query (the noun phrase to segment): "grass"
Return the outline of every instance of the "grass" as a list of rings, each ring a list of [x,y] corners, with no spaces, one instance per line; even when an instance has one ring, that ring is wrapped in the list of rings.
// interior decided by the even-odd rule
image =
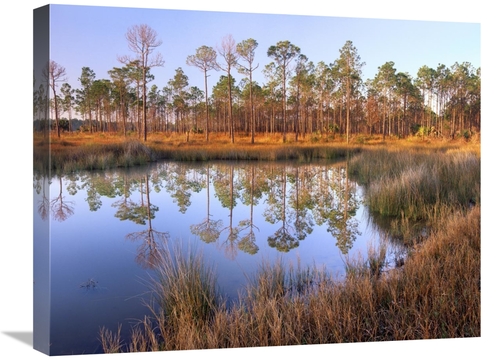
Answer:
[[[116,167],[129,167],[159,160],[194,161],[221,160],[248,160],[271,161],[290,160],[306,162],[316,159],[335,159],[344,158],[349,154],[355,154],[365,149],[396,148],[401,150],[420,151],[440,151],[469,147],[478,153],[480,148],[477,139],[466,143],[459,141],[449,142],[437,141],[426,141],[416,138],[402,140],[396,139],[388,139],[384,141],[379,137],[369,138],[359,135],[364,141],[356,141],[356,137],[349,145],[340,137],[333,139],[326,137],[319,140],[312,136],[300,140],[283,143],[280,135],[260,135],[256,137],[255,143],[251,144],[250,137],[239,133],[234,144],[230,142],[228,137],[221,134],[212,134],[209,143],[206,142],[203,134],[191,134],[189,143],[185,141],[185,136],[176,134],[154,133],[150,134],[146,143],[137,139],[135,135],[124,137],[118,134],[96,133],[92,134],[81,133],[62,134],[61,138],[54,137],[44,138],[39,134],[34,134],[34,161],[36,169],[66,172],[81,170],[106,169]]]
[[[141,329],[134,331],[128,347],[118,334],[101,329],[103,352],[116,352],[118,346],[120,352],[293,345],[421,339],[477,337],[481,335],[480,314],[480,208],[476,207],[470,211],[456,214],[443,221],[439,230],[413,251],[402,268],[383,271],[376,276],[370,270],[371,262],[352,264],[359,269],[341,281],[324,270],[313,268],[302,269],[298,266],[286,267],[280,260],[274,264],[264,263],[249,283],[247,289],[231,307],[218,300],[212,269],[201,265],[203,260],[197,255],[185,254],[186,262],[177,257],[165,257],[156,286],[159,306],[154,316],[141,322]],[[163,273],[175,263],[179,265],[171,276]],[[374,251],[377,262],[382,251]],[[169,280],[163,281],[165,274]]]
[[[258,273],[249,279],[248,286],[235,303],[230,304],[221,297],[214,271],[199,254],[184,250],[163,251],[157,268],[157,280],[152,285],[154,296],[149,307],[153,315],[138,322],[127,339],[118,332],[100,329],[100,337],[104,352],[125,352],[314,344],[400,340],[481,337],[480,304],[480,143],[476,138],[469,142],[436,140],[363,138],[350,144],[337,140],[313,138],[282,144],[280,137],[259,136],[253,145],[246,136],[238,136],[235,145],[226,137],[213,135],[208,145],[200,134],[192,136],[189,143],[179,136],[152,133],[147,143],[117,136],[75,134],[50,140],[51,160],[44,158],[43,152],[49,148],[49,142],[35,137],[35,165],[58,171],[126,166],[164,159],[187,161],[222,160],[284,160],[305,161],[342,157],[347,158],[349,176],[367,187],[367,203],[376,222],[382,224],[381,218],[389,219],[388,231],[408,245],[404,265],[394,269],[386,268],[387,249],[383,246],[370,248],[368,259],[356,259],[346,264],[347,277],[340,279],[322,269],[264,263]]]
[[[366,199],[370,210],[383,216],[399,217],[403,219],[418,220],[425,219],[429,220],[436,219],[446,216],[446,212],[459,208],[469,207],[469,203],[480,203],[480,170],[481,164],[479,155],[467,149],[461,150],[431,151],[418,151],[377,149],[366,151],[353,157],[349,163],[349,170],[356,179],[367,187]]]
[[[117,141],[101,142],[96,142],[92,141],[79,143],[70,142],[67,140],[55,141],[50,144],[50,159],[49,156],[49,146],[44,142],[40,142],[34,146],[34,161],[35,169],[49,169],[66,173],[79,170],[101,170],[118,167],[130,167],[138,165],[142,165],[156,160],[155,153],[148,146],[137,140],[122,140],[114,139]]]

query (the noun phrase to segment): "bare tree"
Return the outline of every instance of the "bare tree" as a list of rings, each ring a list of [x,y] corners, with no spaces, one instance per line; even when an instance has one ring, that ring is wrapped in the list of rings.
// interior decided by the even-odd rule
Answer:
[[[206,141],[209,142],[209,115],[208,100],[207,79],[208,77],[207,72],[217,68],[216,59],[217,55],[214,49],[205,45],[198,48],[195,55],[191,55],[187,57],[186,63],[191,66],[195,66],[204,72],[205,90],[205,97],[206,119]]]
[[[153,67],[157,67],[165,65],[161,53],[158,53],[153,57],[153,51],[163,43],[157,36],[157,32],[145,24],[135,25],[128,29],[126,36],[127,41],[130,50],[136,54],[136,58],[134,59],[128,56],[119,57],[119,61],[127,65],[137,60],[138,67],[142,73],[142,107],[143,121],[143,140],[147,142],[146,102],[146,86],[148,81],[153,80],[147,76],[149,70]]]
[[[231,70],[238,65],[239,54],[236,50],[236,44],[234,38],[230,35],[226,35],[222,40],[221,44],[217,48],[218,53],[221,55],[224,60],[224,63],[217,62],[217,68],[226,72],[228,76],[228,111],[229,115],[230,131],[231,143],[234,143],[234,122],[232,114],[232,94],[231,90],[232,86],[231,75]]]
[[[47,66],[43,70],[43,75],[52,90],[53,94],[54,107],[55,115],[55,121],[58,139],[60,137],[59,114],[58,101],[58,97],[56,94],[57,83],[66,81],[66,72],[65,68],[56,62],[52,60],[50,60]]]

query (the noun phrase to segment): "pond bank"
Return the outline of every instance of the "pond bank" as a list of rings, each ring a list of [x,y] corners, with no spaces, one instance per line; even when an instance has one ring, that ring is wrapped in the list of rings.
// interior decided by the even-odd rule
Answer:
[[[340,139],[333,140],[326,138],[320,141],[303,140],[283,143],[274,138],[265,137],[259,138],[252,144],[245,140],[232,144],[225,138],[220,137],[212,140],[208,143],[199,139],[188,142],[182,140],[182,136],[170,137],[157,134],[150,136],[150,140],[146,143],[131,137],[114,136],[99,134],[90,135],[72,134],[63,136],[59,139],[54,137],[44,138],[39,134],[34,135],[33,157],[35,169],[62,172],[97,169],[101,170],[117,167],[129,167],[159,160],[190,161],[233,160],[274,161],[289,160],[306,162],[315,159],[341,159],[348,154],[354,154],[363,150],[385,148],[413,151],[438,152],[453,149],[469,148],[476,152],[480,152],[480,144],[457,141],[423,141],[419,139],[391,140],[384,140],[376,138],[370,140],[363,137],[348,144]]]
[[[234,307],[228,309],[216,301],[210,269],[204,269],[200,259],[193,262],[194,266],[183,266],[182,270],[194,276],[171,277],[158,283],[157,294],[170,293],[171,289],[189,289],[211,295],[197,297],[211,301],[169,303],[169,309],[160,308],[153,317],[141,322],[134,333],[132,343],[124,347],[120,334],[101,328],[101,342],[105,352],[124,352],[294,345],[403,340],[480,337],[480,208],[476,207],[467,213],[451,217],[443,223],[443,228],[428,238],[408,260],[402,269],[379,278],[374,277],[362,266],[343,282],[336,282],[326,273],[293,269],[288,277],[292,283],[285,283],[287,269],[278,264],[271,267],[263,266],[255,281]],[[179,279],[200,278],[208,279],[201,288],[190,288],[188,284],[178,285]],[[167,269],[173,264],[167,257],[162,268]],[[175,316],[168,316],[172,307],[176,308]],[[184,299],[188,294],[181,293],[178,298]],[[298,287],[303,286],[301,291],[289,291]],[[159,325],[159,332],[152,331]]]

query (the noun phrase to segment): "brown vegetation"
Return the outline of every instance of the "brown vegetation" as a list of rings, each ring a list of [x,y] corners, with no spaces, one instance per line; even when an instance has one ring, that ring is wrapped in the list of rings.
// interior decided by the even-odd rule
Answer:
[[[251,135],[237,133],[235,143],[231,143],[229,136],[220,134],[212,134],[208,144],[203,134],[190,134],[188,142],[186,136],[177,134],[149,133],[147,142],[139,141],[136,136],[124,136],[119,134],[103,133],[80,133],[62,134],[60,139],[53,136],[44,138],[40,133],[34,133],[34,157],[35,167],[48,169],[49,145],[51,159],[50,166],[51,170],[64,171],[85,170],[132,166],[162,159],[184,161],[223,160],[295,160],[308,161],[312,159],[332,159],[346,156],[347,152],[352,154],[366,148],[375,149],[423,150],[432,152],[454,149],[466,149],[480,154],[480,143],[478,137],[466,142],[462,140],[422,139],[418,137],[403,139],[384,139],[380,136],[358,136],[348,144],[340,137],[314,135],[301,139],[283,144],[279,134],[255,136],[254,144],[251,143]]]
[[[441,228],[413,251],[403,267],[374,276],[367,265],[360,262],[345,280],[339,281],[323,270],[313,269],[288,268],[279,262],[274,265],[264,264],[237,303],[230,307],[215,298],[215,288],[211,291],[200,285],[200,271],[205,271],[205,278],[211,280],[211,270],[200,265],[200,258],[192,257],[188,266],[181,266],[183,276],[174,277],[163,271],[171,265],[172,258],[165,256],[162,260],[167,266],[162,267],[156,289],[167,290],[168,294],[161,293],[160,299],[170,299],[169,310],[164,307],[156,308],[155,318],[146,318],[134,329],[130,343],[120,342],[113,333],[102,328],[101,335],[104,352],[148,351],[313,344],[419,339],[480,337],[480,207],[475,207],[471,211],[453,216],[443,222]],[[201,294],[213,294],[209,297],[187,296],[191,291],[197,291]],[[212,281],[206,281],[204,285],[213,286]]]
[[[480,307],[480,142],[475,137],[468,141],[451,141],[411,138],[402,140],[376,137],[358,136],[348,145],[340,139],[312,138],[282,144],[280,136],[257,136],[253,145],[249,136],[237,136],[233,145],[228,137],[214,134],[208,144],[202,134],[191,134],[189,141],[178,135],[150,134],[147,143],[108,134],[63,134],[60,139],[50,138],[52,169],[66,171],[88,168],[127,166],[163,159],[182,160],[307,160],[350,156],[349,172],[367,185],[368,199],[376,213],[396,215],[399,231],[409,218],[423,219],[430,224],[425,237],[417,242],[405,241],[410,247],[403,266],[393,269],[384,269],[384,249],[372,249],[370,258],[346,264],[347,276],[341,280],[321,269],[312,268],[288,267],[279,262],[273,265],[264,264],[235,304],[228,304],[217,291],[212,269],[198,255],[185,258],[164,252],[157,273],[159,280],[152,285],[156,296],[149,306],[154,316],[145,318],[132,329],[130,337],[122,337],[123,328],[117,334],[103,328],[99,331],[104,352],[119,352],[244,347],[417,339],[477,337],[481,336]],[[35,136],[35,158],[40,147],[48,148],[49,142]],[[430,184],[440,184],[432,194],[427,194]],[[393,196],[395,183],[401,186],[399,195]],[[469,207],[466,201],[472,196],[475,203]]]

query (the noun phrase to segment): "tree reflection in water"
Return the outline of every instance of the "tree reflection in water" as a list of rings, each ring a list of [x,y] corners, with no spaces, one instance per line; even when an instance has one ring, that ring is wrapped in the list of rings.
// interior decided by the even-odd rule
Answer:
[[[145,229],[128,234],[127,239],[142,242],[138,250],[137,261],[147,268],[154,264],[158,243],[167,241],[170,236],[165,222],[161,222],[158,229],[153,228],[153,219],[162,206],[162,219],[180,215],[187,223],[174,225],[187,227],[189,232],[207,244],[214,244],[233,260],[239,251],[252,255],[257,254],[266,240],[268,246],[284,253],[296,248],[318,228],[322,227],[331,235],[341,253],[347,254],[360,234],[359,221],[356,217],[361,201],[357,184],[349,178],[346,163],[305,164],[289,163],[215,163],[196,164],[168,162],[160,162],[150,165],[147,169],[121,170],[116,169],[104,172],[90,172],[64,177],[67,184],[66,192],[71,196],[83,191],[90,211],[99,211],[105,198],[116,199],[111,205],[115,210],[114,217],[122,221],[129,221],[137,225],[146,225]],[[49,202],[47,196],[42,196],[37,209],[41,217],[46,217],[49,212],[60,222],[73,215],[73,202],[65,200],[63,190],[63,178],[59,177],[59,193]],[[207,196],[196,196],[196,209],[206,209],[203,220],[197,223],[187,212],[192,207],[193,195],[203,191]],[[41,182],[46,181],[43,176],[35,176],[33,188],[40,193],[45,192]],[[154,202],[159,205],[152,204],[150,194],[154,194]],[[223,218],[226,210],[227,222]]]
[[[249,219],[241,220],[238,225],[240,233],[248,229],[248,233],[242,236],[240,241],[238,244],[238,248],[246,253],[253,255],[257,253],[259,249],[256,243],[256,235],[254,229],[260,231],[254,223],[254,217],[253,213],[254,209],[254,205],[260,196],[262,196],[262,191],[258,191],[256,195],[255,188],[255,165],[252,164],[243,171],[250,171],[250,174],[245,174],[242,183],[242,188],[243,192],[242,199],[242,203],[249,207],[250,214]]]
[[[61,222],[66,220],[74,214],[74,201],[66,201],[63,192],[63,181],[61,176],[58,176],[58,181],[59,187],[57,195],[54,198],[50,199],[47,193],[47,177],[37,175],[34,180],[34,187],[36,192],[40,195],[38,202],[37,211],[42,220],[47,220],[50,213],[54,220]]]
[[[228,258],[233,259],[236,257],[238,249],[239,234],[240,228],[233,226],[233,211],[237,203],[239,193],[234,185],[234,165],[230,164],[228,167],[224,167],[221,172],[220,170],[215,177],[214,186],[216,191],[215,195],[221,202],[222,207],[229,209],[229,224],[220,231],[222,232],[227,232],[227,237],[220,245]]]
[[[221,231],[222,224],[222,220],[215,220],[211,219],[210,206],[210,165],[207,164],[205,173],[206,179],[206,212],[207,210],[206,218],[202,222],[198,224],[194,224],[190,225],[191,233],[197,236],[206,243],[211,243],[215,242],[219,239]]]
[[[147,225],[146,229],[141,231],[130,233],[125,237],[132,241],[139,241],[141,242],[137,250],[136,262],[145,268],[154,268],[159,260],[159,250],[158,246],[166,243],[169,237],[168,232],[163,232],[153,229],[151,220],[155,218],[155,213],[160,209],[156,206],[151,204],[150,197],[149,175],[145,175],[141,182],[140,190],[141,198],[141,203],[139,204],[127,200],[127,196],[123,198],[126,199],[115,204],[119,207],[119,211],[114,215],[121,220],[129,220],[141,225]]]
[[[270,247],[275,248],[281,252],[287,252],[299,246],[298,238],[291,233],[292,229],[288,222],[287,215],[287,207],[286,203],[287,197],[287,189],[286,168],[282,167],[276,177],[277,185],[272,197],[270,197],[271,201],[267,202],[270,206],[267,211],[266,220],[271,223],[274,224],[279,222],[280,226],[273,235],[269,236],[267,241]]]

